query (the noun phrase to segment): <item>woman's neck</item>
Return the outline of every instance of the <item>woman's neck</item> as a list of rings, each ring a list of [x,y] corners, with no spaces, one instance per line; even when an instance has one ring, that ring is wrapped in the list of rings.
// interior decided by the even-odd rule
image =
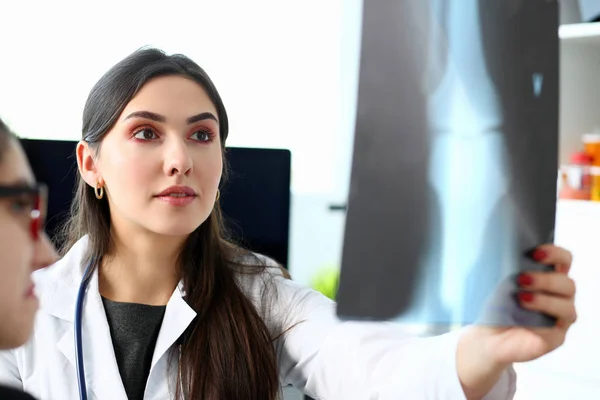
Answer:
[[[128,235],[128,240],[123,240],[124,236],[113,234],[113,250],[111,254],[104,257],[99,268],[99,289],[102,296],[114,301],[127,302],[154,305],[166,305],[179,282],[180,276],[177,264],[178,257],[185,242],[185,238],[161,236],[153,234]]]

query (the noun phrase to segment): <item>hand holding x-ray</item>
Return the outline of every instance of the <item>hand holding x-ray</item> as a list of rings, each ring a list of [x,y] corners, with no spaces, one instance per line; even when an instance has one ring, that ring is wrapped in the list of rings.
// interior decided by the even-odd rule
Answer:
[[[480,387],[485,394],[486,388],[481,388],[481,382],[488,380],[489,375],[494,376],[494,371],[502,371],[512,363],[531,361],[551,352],[563,344],[568,330],[578,317],[574,306],[575,284],[568,276],[571,265],[572,257],[570,252],[552,245],[543,245],[535,253],[537,261],[553,266],[554,272],[539,272],[522,275],[519,284],[528,291],[519,299],[524,309],[538,311],[556,318],[556,323],[553,327],[536,328],[515,326],[509,327],[493,327],[477,325],[465,329],[460,339],[457,351],[457,369],[463,387],[467,396],[480,397],[480,393],[468,393],[468,388]],[[501,303],[505,297],[505,293],[500,293],[496,298]]]

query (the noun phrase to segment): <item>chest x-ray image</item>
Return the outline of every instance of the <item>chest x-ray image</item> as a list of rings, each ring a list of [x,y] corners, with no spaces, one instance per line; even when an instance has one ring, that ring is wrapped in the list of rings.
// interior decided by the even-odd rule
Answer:
[[[540,313],[523,310],[516,301],[516,278],[520,271],[547,269],[524,255],[539,244],[552,241],[555,218],[558,145],[558,2],[546,0],[414,0],[364,1],[358,99],[350,192],[348,203],[338,300],[338,316],[343,319],[386,320],[430,325],[483,324],[497,326],[549,326],[555,320]]]

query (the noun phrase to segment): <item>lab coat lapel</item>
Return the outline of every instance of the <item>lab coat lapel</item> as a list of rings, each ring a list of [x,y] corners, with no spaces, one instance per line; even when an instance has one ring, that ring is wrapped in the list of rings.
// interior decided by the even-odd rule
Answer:
[[[128,399],[123,385],[115,355],[109,327],[101,297],[99,293],[97,269],[90,280],[84,306],[83,321],[83,342],[84,356],[86,363],[86,377],[88,381],[88,389],[92,390],[100,400]]]
[[[83,351],[86,383],[89,395],[93,392],[99,400],[119,400],[127,398],[117,365],[106,316],[99,292],[97,271],[95,271],[90,280],[84,302],[82,324]],[[49,269],[37,271],[36,275],[47,274],[44,280],[47,284],[40,302],[42,308],[40,311],[45,312],[61,320],[65,327],[65,331],[57,343],[57,348],[71,364],[72,370],[72,375],[76,377],[76,363],[74,321],[75,306],[80,283],[86,266],[81,263],[88,244],[88,238],[84,235],[63,258]]]
[[[196,313],[183,298],[183,293],[182,284],[180,284],[173,293],[167,305],[163,321],[158,336],[152,361],[150,374],[160,359],[180,337],[184,332],[196,316]]]
[[[118,400],[127,398],[117,364],[106,315],[98,289],[98,275],[96,270],[92,276],[89,283],[83,309],[82,324],[83,352],[85,373],[88,395],[93,392],[99,400]],[[76,375],[76,363],[74,321],[74,315],[78,286],[68,285],[57,283],[52,298],[49,302],[48,310],[50,314],[65,320],[68,325],[66,330],[57,344],[58,349],[70,363]]]

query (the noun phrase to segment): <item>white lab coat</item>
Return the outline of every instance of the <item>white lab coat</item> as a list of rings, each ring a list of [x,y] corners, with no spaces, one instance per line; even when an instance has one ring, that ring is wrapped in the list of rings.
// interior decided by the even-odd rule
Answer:
[[[335,317],[335,304],[319,293],[284,278],[273,271],[261,277],[251,276],[240,278],[242,287],[263,313],[266,308],[259,294],[266,279],[274,282],[278,293],[273,312],[264,319],[273,331],[301,322],[276,342],[281,385],[292,385],[316,399],[365,400],[369,399],[448,400],[465,399],[457,376],[455,357],[458,336],[456,332],[432,338],[412,338],[394,324],[341,322]],[[77,400],[78,396],[74,340],[74,312],[78,289],[85,265],[81,265],[82,255],[87,245],[87,238],[82,238],[64,258],[51,267],[34,273],[34,279],[41,306],[36,318],[34,332],[28,343],[18,349],[0,352],[0,383],[22,388],[42,400]],[[127,399],[119,373],[103,305],[98,289],[98,279],[95,273],[90,281],[83,312],[83,339],[87,386],[90,400],[114,400]],[[169,300],[154,352],[144,400],[171,400],[176,377],[176,368],[167,369],[169,358],[176,363],[176,357],[169,357],[169,351],[196,315],[183,299],[180,285]],[[486,400],[505,400],[514,398],[516,379],[513,369],[507,371],[488,396]]]

